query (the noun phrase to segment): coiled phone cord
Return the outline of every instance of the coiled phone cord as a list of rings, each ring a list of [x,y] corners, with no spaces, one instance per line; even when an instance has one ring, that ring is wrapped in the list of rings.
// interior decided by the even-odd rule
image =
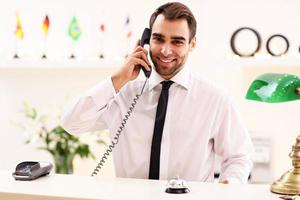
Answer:
[[[121,124],[112,140],[110,145],[109,146],[105,151],[102,157],[97,165],[93,171],[91,175],[92,176],[94,176],[98,174],[101,169],[108,158],[108,157],[115,147],[118,142],[122,132],[123,131],[128,120],[136,105],[141,95],[143,94],[144,88],[148,79],[147,77],[146,79],[141,90],[140,94],[136,94],[136,96],[134,97],[130,107],[129,108],[127,112],[123,118]]]

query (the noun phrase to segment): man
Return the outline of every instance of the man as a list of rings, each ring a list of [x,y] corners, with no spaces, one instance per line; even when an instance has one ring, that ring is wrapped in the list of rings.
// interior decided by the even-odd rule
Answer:
[[[211,84],[193,75],[185,65],[189,52],[195,48],[196,42],[196,21],[189,8],[180,3],[168,3],[159,7],[152,15],[150,19],[151,36],[150,41],[150,56],[154,65],[149,79],[144,87],[145,75],[138,76],[142,67],[149,71],[150,63],[147,57],[147,51],[139,45],[127,59],[119,71],[97,85],[67,108],[62,119],[63,127],[71,133],[78,133],[109,128],[113,140],[117,133],[120,137],[113,151],[116,175],[120,177],[160,179],[169,179],[178,176],[183,179],[195,181],[214,181],[214,166],[215,154],[222,156],[220,183],[246,183],[252,166],[250,156],[253,149],[250,139],[235,108],[225,94]],[[134,107],[132,113],[123,120],[130,107]],[[132,104],[134,98],[139,98]],[[142,92],[142,95],[137,97]]]

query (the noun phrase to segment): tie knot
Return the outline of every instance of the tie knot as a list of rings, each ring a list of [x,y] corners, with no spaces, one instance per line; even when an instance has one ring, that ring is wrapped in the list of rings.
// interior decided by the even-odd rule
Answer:
[[[174,82],[172,81],[163,81],[161,82],[162,86],[162,90],[168,90],[170,87]]]

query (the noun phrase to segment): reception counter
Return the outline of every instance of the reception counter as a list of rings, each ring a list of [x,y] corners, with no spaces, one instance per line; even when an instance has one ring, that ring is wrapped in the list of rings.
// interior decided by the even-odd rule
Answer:
[[[280,200],[279,196],[270,192],[270,185],[264,185],[248,184],[244,185],[228,184],[228,185],[213,183],[187,182],[190,192],[186,194],[169,194],[165,192],[167,181],[162,181],[135,179],[115,178],[107,178],[83,176],[69,175],[51,174],[33,181],[15,181],[10,172],[8,171],[0,171],[0,200],[13,200],[18,199],[27,200],[56,199],[60,200],[65,199],[114,199],[131,200],[135,199],[144,200],[158,200],[162,199],[167,200],[183,200],[187,199],[194,200],[249,200]]]

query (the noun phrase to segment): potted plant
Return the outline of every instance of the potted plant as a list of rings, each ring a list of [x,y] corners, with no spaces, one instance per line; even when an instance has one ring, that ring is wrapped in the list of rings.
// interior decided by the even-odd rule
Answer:
[[[38,140],[39,145],[38,149],[44,150],[48,152],[52,155],[54,161],[56,173],[67,174],[73,173],[73,160],[75,156],[79,156],[82,158],[95,158],[88,144],[82,142],[80,138],[68,133],[66,130],[64,130],[60,124],[60,116],[52,116],[49,114],[38,114],[36,109],[25,102],[23,105],[25,117],[25,121],[22,126],[25,131],[29,134],[29,138],[25,143],[31,143]],[[106,144],[102,137],[100,132],[95,133],[98,137],[97,142]]]

